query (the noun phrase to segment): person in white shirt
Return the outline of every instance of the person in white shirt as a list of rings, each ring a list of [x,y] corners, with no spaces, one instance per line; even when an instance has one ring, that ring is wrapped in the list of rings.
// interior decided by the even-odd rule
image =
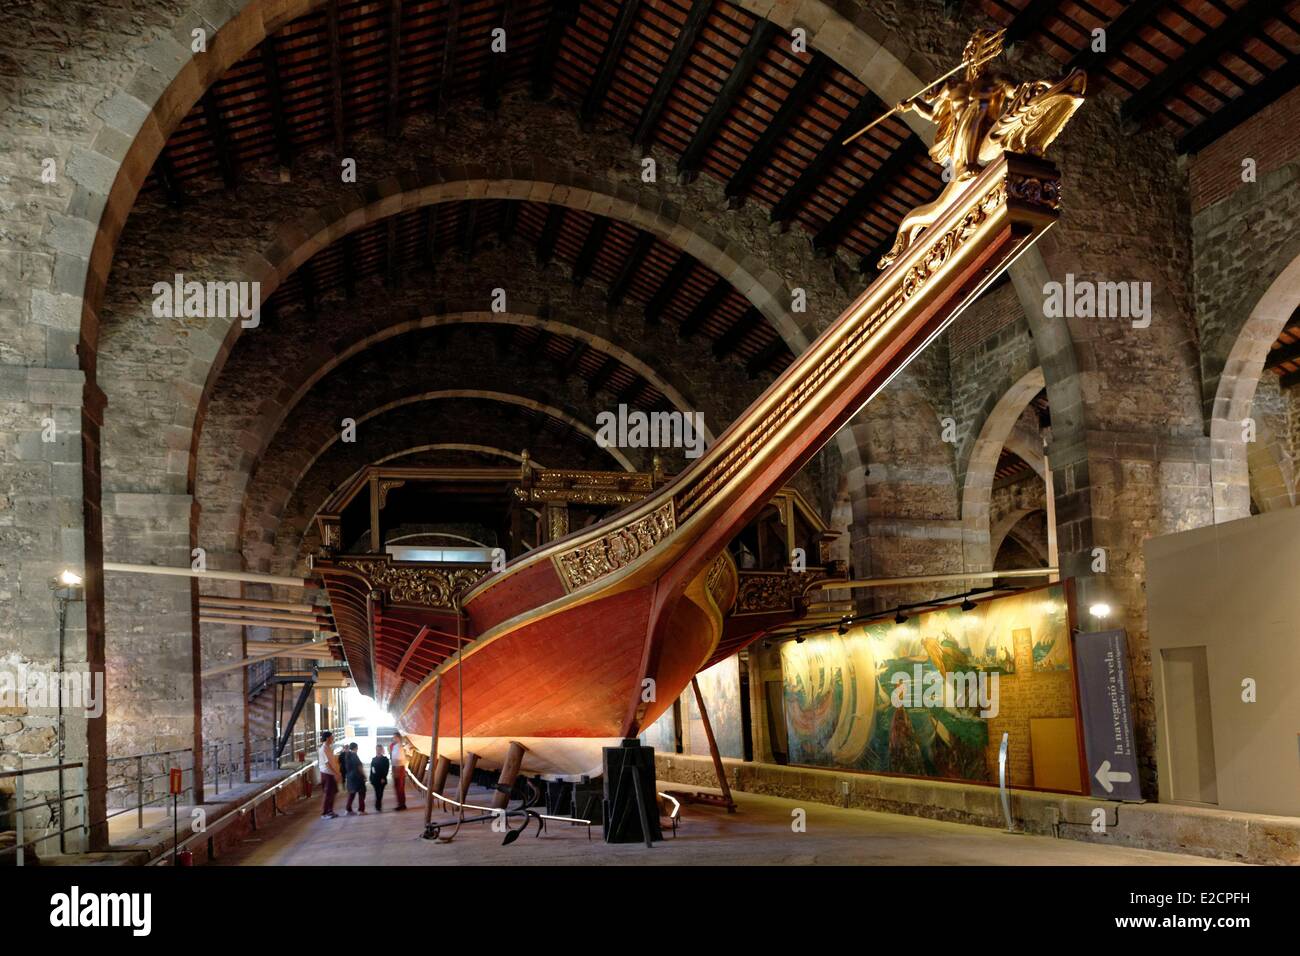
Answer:
[[[331,819],[336,817],[333,807],[338,790],[341,774],[338,759],[332,748],[333,733],[326,731],[321,734],[321,745],[318,752],[318,765],[323,791],[322,818]]]
[[[395,809],[400,810],[406,809],[406,770],[407,762],[404,747],[404,741],[400,733],[394,733],[389,748],[389,754],[397,804]]]

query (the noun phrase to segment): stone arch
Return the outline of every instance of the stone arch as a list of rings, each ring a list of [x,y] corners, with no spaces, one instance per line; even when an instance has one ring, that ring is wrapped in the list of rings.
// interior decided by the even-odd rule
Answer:
[[[1261,513],[1292,507],[1296,504],[1296,477],[1294,464],[1286,454],[1280,439],[1264,421],[1258,421],[1255,440],[1248,445],[1247,460],[1251,500]]]
[[[1252,451],[1242,439],[1242,421],[1249,417],[1268,353],[1292,314],[1300,307],[1300,255],[1296,255],[1279,273],[1256,302],[1234,341],[1218,383],[1210,426],[1212,475],[1215,523],[1229,521],[1250,515],[1250,459]]]
[[[999,456],[1020,417],[1031,401],[1045,387],[1044,372],[1041,366],[1028,372],[1003,393],[985,419],[971,452],[962,493],[961,514],[964,552],[967,570],[990,570],[997,549],[993,548],[990,510],[993,482]]]
[[[522,464],[524,460],[522,454],[497,447],[470,443],[442,442],[415,446],[382,456],[374,461],[376,465],[388,463],[412,455],[432,451],[454,451],[469,452],[497,457]],[[548,467],[539,461],[533,460],[534,467],[543,468]]]

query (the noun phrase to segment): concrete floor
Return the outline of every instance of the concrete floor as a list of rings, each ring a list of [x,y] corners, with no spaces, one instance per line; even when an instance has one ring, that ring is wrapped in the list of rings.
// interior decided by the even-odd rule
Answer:
[[[551,824],[546,835],[537,839],[535,824],[511,846],[501,846],[502,835],[482,824],[466,825],[452,844],[422,840],[423,808],[418,789],[408,788],[413,798],[408,810],[344,817],[340,798],[337,819],[321,820],[319,797],[294,803],[239,848],[224,855],[212,865],[471,865],[475,864],[598,865],[790,865],[823,864],[856,865],[1225,865],[1217,861],[1183,855],[1096,845],[1044,837],[1005,834],[992,829],[882,813],[807,804],[807,831],[791,832],[791,813],[799,802],[749,794],[735,794],[739,809],[734,815],[712,807],[684,806],[677,834],[647,851],[643,845],[604,845],[596,827],[589,842],[585,829]],[[486,803],[486,795],[480,795],[469,802]]]

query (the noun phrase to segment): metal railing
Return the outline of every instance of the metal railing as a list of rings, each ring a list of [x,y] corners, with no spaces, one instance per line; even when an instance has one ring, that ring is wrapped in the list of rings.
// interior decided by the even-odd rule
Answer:
[[[14,801],[12,808],[0,811],[0,818],[12,815],[15,819],[15,844],[11,847],[0,848],[0,853],[15,852],[17,866],[23,866],[27,848],[70,832],[81,831],[84,839],[89,833],[88,811],[87,773],[83,762],[74,762],[0,772],[0,779],[11,779],[15,780]],[[25,802],[26,792],[25,778],[30,775],[63,771],[81,768],[82,785],[80,792],[53,799],[46,799],[29,804]],[[25,811],[43,808],[58,808],[57,816],[50,814],[62,824],[66,821],[62,806],[73,800],[82,800],[82,821],[80,825],[62,828],[25,841],[26,831]]]

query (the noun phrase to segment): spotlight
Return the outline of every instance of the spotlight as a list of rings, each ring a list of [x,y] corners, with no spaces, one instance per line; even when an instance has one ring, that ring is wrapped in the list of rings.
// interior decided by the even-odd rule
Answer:
[[[847,617],[842,618],[837,629],[838,634],[842,636],[848,634],[849,625],[851,622],[851,618],[846,616]]]
[[[57,599],[62,602],[79,601],[84,598],[83,578],[69,569],[64,569],[59,575],[51,581],[50,587]]]
[[[762,643],[762,648],[766,650],[770,650],[772,645],[770,641],[764,640]]]
[[[805,638],[802,634],[795,637],[795,644],[801,644],[805,642]]]
[[[967,596],[960,605],[960,610],[964,612],[972,611],[976,608],[976,604]]]
[[[71,570],[66,569],[61,572],[58,580],[64,585],[70,587],[78,586],[82,584],[82,578]]]
[[[1097,603],[1089,606],[1089,612],[1091,616],[1099,619],[1103,619],[1109,617],[1111,613],[1111,608],[1109,604],[1105,603]]]
[[[901,625],[906,623],[909,619],[907,615],[903,613],[901,609],[896,614],[894,620],[896,624]]]

